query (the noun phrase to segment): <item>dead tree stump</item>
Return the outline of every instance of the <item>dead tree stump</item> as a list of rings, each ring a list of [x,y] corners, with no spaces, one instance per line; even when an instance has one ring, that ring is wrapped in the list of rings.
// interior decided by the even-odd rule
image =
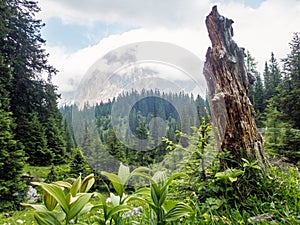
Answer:
[[[232,29],[233,20],[226,18],[218,13],[216,5],[211,12],[206,19],[206,24],[211,42],[213,46],[208,48],[206,55],[206,61],[204,65],[204,75],[207,82],[211,110],[214,120],[215,125],[219,133],[221,150],[227,149],[234,158],[239,163],[243,157],[249,160],[258,160],[261,166],[265,165],[267,159],[264,152],[262,137],[255,123],[254,110],[252,105],[248,97],[248,91],[250,86],[255,80],[254,76],[247,72],[244,61],[244,49],[239,47],[232,38],[233,36],[233,27]]]

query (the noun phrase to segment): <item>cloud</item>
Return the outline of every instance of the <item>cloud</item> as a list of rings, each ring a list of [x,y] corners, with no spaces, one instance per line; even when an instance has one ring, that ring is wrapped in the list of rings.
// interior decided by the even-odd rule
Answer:
[[[164,26],[171,27],[199,25],[203,19],[202,15],[208,11],[211,5],[210,0],[191,0],[187,1],[179,0],[152,0],[148,1],[134,0],[127,1],[121,0],[90,0],[86,1],[78,0],[40,0],[40,4],[42,9],[42,14],[43,19],[54,17],[59,17],[67,23],[91,24],[97,21],[104,21],[107,23],[114,23],[119,22],[133,26],[144,27],[151,27]]]
[[[137,29],[117,35],[112,35],[107,38],[102,39],[97,45],[91,46],[80,50],[75,53],[68,53],[65,49],[56,47],[47,47],[47,50],[50,54],[50,62],[60,71],[53,79],[53,83],[59,86],[59,92],[63,93],[75,91],[79,83],[90,67],[99,59],[112,50],[131,43],[145,41],[158,41],[171,43],[185,48],[196,55],[201,59],[204,60],[204,56],[206,49],[206,47],[202,49],[202,45],[208,46],[209,42],[208,38],[201,40],[201,32],[190,30],[178,30],[170,32],[169,30],[165,29],[154,30],[148,29]]]
[[[56,46],[47,46],[50,56],[50,63],[59,69],[60,73],[53,80],[59,87],[59,91],[63,93],[76,90],[78,83],[91,65],[98,59],[111,50],[126,44],[142,41],[164,41],[178,45],[191,51],[204,61],[207,48],[210,44],[204,21],[213,4],[207,0],[202,1],[196,0],[185,1],[179,0],[154,0],[142,1],[138,0],[126,1],[126,6],[122,0],[91,0],[87,1],[75,0],[41,0],[42,18],[47,19],[55,17],[61,19],[66,23],[82,24],[89,26],[97,21],[108,23],[121,23],[140,28],[106,37],[94,45],[69,54],[66,49]],[[279,59],[285,57],[289,51],[288,43],[292,40],[293,32],[299,31],[300,17],[300,0],[266,0],[254,9],[236,1],[216,3],[221,14],[234,20],[233,28],[235,33],[234,38],[238,45],[246,48],[258,62],[258,71],[263,72],[264,61],[269,60],[271,52],[275,52],[275,57]]]
[[[291,40],[294,32],[299,31],[300,17],[300,1],[296,0],[267,0],[260,5],[256,10],[239,3],[221,4],[219,7],[220,13],[231,18],[236,22],[233,25],[235,35],[234,38],[239,46],[245,47],[256,59],[259,63],[258,67],[261,72],[263,69],[264,61],[268,61],[271,56],[272,51],[278,59],[285,58],[289,50],[288,44]]]

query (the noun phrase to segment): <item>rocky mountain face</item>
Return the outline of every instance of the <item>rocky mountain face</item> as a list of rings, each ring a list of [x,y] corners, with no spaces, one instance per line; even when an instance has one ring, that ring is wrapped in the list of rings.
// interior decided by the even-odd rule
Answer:
[[[146,42],[122,47],[109,53],[97,61],[87,72],[78,87],[76,92],[62,93],[62,100],[63,104],[70,104],[75,103],[80,105],[87,102],[92,105],[93,104],[110,100],[119,96],[120,94],[133,91],[151,90],[158,90],[162,93],[180,93],[178,92],[192,93],[196,95],[200,94],[204,96],[206,88],[206,83],[202,74],[203,63],[197,58],[186,50],[180,48],[176,46],[165,43],[155,42]],[[160,50],[156,52],[152,50],[156,49]]]

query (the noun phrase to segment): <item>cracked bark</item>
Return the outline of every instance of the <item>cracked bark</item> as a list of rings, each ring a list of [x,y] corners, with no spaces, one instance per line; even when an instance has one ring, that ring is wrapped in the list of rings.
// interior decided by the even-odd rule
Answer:
[[[233,20],[226,18],[218,13],[216,5],[211,12],[206,19],[206,24],[211,42],[213,46],[208,48],[206,55],[206,61],[204,65],[204,74],[208,87],[208,93],[210,101],[210,105],[214,120],[215,126],[217,127],[221,150],[227,149],[237,162],[240,162],[242,157],[251,160],[259,160],[259,165],[264,166],[267,162],[263,147],[263,142],[262,137],[255,123],[254,110],[252,105],[247,95],[250,86],[255,80],[253,75],[247,73],[244,61],[244,49],[239,47],[233,40],[233,30],[232,28]]]

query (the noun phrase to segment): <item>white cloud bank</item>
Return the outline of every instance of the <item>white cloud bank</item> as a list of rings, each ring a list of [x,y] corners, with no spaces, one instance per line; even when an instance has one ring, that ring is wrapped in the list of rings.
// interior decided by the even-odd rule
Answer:
[[[42,12],[41,16],[45,20],[52,17],[58,17],[67,23],[77,23],[90,25],[96,21],[103,21],[107,23],[121,23],[140,28],[116,35],[112,35],[99,41],[97,45],[91,46],[71,54],[58,46],[48,46],[47,49],[50,54],[50,63],[61,71],[52,81],[59,86],[59,92],[67,92],[75,90],[81,78],[92,64],[103,55],[111,50],[126,44],[142,41],[164,41],[178,45],[189,50],[204,60],[206,50],[210,43],[204,22],[213,4],[207,0],[191,0],[187,1],[179,0],[150,0],[146,1],[134,0],[130,1],[114,0],[91,0],[87,1],[77,0],[41,0]],[[234,20],[233,28],[235,34],[234,38],[238,45],[247,48],[259,63],[258,67],[261,72],[265,60],[269,60],[272,50],[278,59],[284,58],[289,51],[288,43],[292,40],[293,32],[299,31],[300,17],[300,0],[265,0],[258,8],[254,9],[237,2],[225,3],[218,3],[219,13]]]

